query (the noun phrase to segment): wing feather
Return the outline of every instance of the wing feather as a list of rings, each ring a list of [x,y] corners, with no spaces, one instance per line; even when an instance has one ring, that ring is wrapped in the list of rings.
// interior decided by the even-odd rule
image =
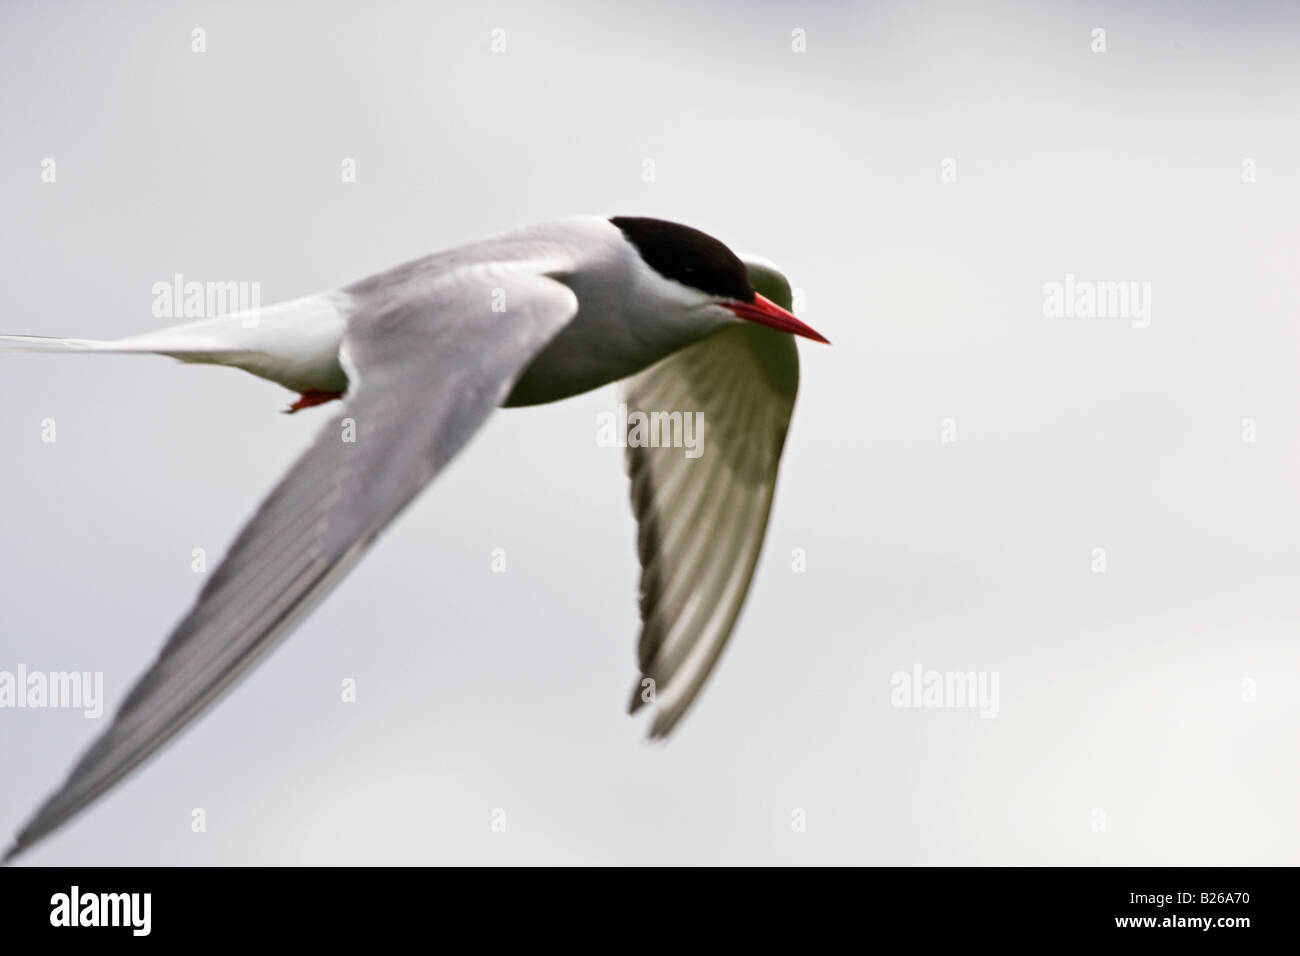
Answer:
[[[349,397],[247,523],[153,663],[127,695],[110,724],[76,764],[66,780],[20,831],[6,859],[50,833],[168,742],[285,635],[345,574],[379,533],[448,462],[503,399],[522,370],[578,310],[574,293],[546,274],[565,270],[568,261],[553,257],[543,261],[475,263],[429,275],[407,264],[393,282],[367,280],[338,297],[348,317],[341,353],[350,378]],[[495,289],[506,289],[510,309],[502,314],[491,309]]]
[[[626,388],[628,411],[703,412],[702,456],[689,460],[681,448],[628,447],[627,458],[631,500],[638,523],[638,554],[642,569],[640,604],[642,626],[637,655],[642,678],[654,681],[652,737],[666,737],[688,709],[714,667],[737,620],[755,570],[765,534],[781,456],[798,384],[798,359],[792,336],[750,324],[729,328],[671,356],[631,380]],[[639,680],[628,706],[633,713],[648,701]],[[787,287],[764,293],[789,300]]]

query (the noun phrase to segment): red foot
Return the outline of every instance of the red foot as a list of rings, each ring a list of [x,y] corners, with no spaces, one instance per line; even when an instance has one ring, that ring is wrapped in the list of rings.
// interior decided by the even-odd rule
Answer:
[[[300,398],[294,402],[285,410],[285,414],[292,414],[303,409],[323,404],[342,398],[343,392],[337,392],[314,390],[301,393]]]

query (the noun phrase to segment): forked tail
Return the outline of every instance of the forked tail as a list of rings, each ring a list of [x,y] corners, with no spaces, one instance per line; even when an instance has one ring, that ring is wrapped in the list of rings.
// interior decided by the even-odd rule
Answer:
[[[100,340],[19,335],[0,335],[0,352],[83,352],[106,351],[137,351],[136,349],[122,348],[115,343]]]
[[[195,321],[114,340],[0,334],[0,353],[88,353],[155,354],[168,356],[184,362],[223,365],[239,368],[303,394],[318,392],[333,396],[347,390],[347,379],[338,359],[346,318],[346,300],[331,293],[323,293],[267,307]]]

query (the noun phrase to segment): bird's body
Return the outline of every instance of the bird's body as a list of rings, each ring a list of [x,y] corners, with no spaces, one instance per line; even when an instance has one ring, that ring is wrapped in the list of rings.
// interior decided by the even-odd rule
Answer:
[[[546,345],[522,373],[503,403],[511,407],[558,401],[629,376],[701,337],[700,316],[691,317],[688,307],[698,305],[698,298],[655,275],[608,218],[578,217],[542,224],[407,263],[344,288],[345,309],[355,314],[374,313],[377,301],[390,297],[420,299],[426,285],[458,270],[485,270],[484,279],[491,282],[491,263],[523,260],[534,264],[535,270],[564,285],[576,295],[578,311]],[[507,312],[510,307],[508,292],[491,304]],[[725,326],[727,320],[717,316],[703,334]],[[662,307],[674,297],[683,305],[680,311]],[[621,276],[619,282],[607,281],[611,275]]]
[[[685,227],[650,219],[574,218],[542,224],[409,262],[342,288],[273,306],[110,341],[0,336],[0,349],[23,351],[145,352],[241,368],[303,394],[295,409],[342,397],[345,402],[246,525],[152,665],[128,694],[110,725],[19,835],[10,856],[54,830],[169,740],[289,631],[346,572],[381,531],[462,447],[495,407],[555,401],[630,376],[629,404],[692,403],[707,414],[712,457],[685,464],[678,449],[630,448],[629,467],[643,569],[640,680],[630,709],[652,701],[659,710],[651,734],[666,735],[694,698],[732,630],[758,559],[797,380],[797,361],[789,332],[821,338],[754,288],[757,283],[788,299],[784,278],[764,264],[745,265],[718,241]]]
[[[520,406],[557,401],[627,377],[702,336],[698,322],[678,321],[699,298],[655,275],[607,218],[576,217],[542,224],[407,262],[342,288],[254,310],[214,317],[115,341],[26,339],[29,350],[78,351],[163,354],[186,362],[231,365],[300,393],[341,393],[346,390],[349,379],[340,357],[343,337],[349,322],[362,322],[389,309],[425,301],[432,287],[454,275],[459,282],[477,272],[487,284],[499,263],[525,267],[566,285],[577,296],[578,310],[519,377],[503,405]],[[504,293],[486,303],[503,315],[511,308],[505,287],[487,285]],[[679,298],[683,311],[663,309],[664,297]],[[610,283],[609,275],[622,275],[627,281]],[[708,332],[727,323],[719,317]]]

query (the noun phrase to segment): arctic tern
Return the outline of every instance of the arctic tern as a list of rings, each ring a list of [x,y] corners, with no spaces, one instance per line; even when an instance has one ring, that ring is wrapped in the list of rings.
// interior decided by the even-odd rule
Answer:
[[[667,736],[694,700],[722,652],[748,592],[763,541],[798,381],[795,335],[827,341],[792,314],[789,284],[769,262],[740,258],[721,242],[693,228],[656,219],[580,217],[541,224],[408,262],[338,290],[112,341],[0,335],[0,351],[150,353],[243,369],[299,393],[290,412],[343,398],[343,404],[254,514],[104,731],[19,833],[4,859],[10,859],[63,824],[170,740],[293,628],[354,564],[379,533],[460,450],[496,407],[553,402],[622,379],[629,409],[702,411],[710,445],[698,461],[672,449],[630,445],[626,454],[642,566],[637,680],[628,711],[653,703],[652,737]]]

